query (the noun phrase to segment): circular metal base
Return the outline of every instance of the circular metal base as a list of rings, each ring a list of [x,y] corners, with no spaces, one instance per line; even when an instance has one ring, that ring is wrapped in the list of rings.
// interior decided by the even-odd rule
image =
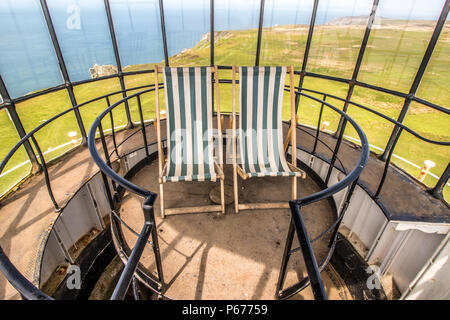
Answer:
[[[212,189],[209,194],[209,197],[212,202],[217,204],[221,204],[221,199],[220,186],[217,186]],[[233,191],[233,187],[225,184],[224,187],[225,203],[226,205],[230,204],[234,202]]]

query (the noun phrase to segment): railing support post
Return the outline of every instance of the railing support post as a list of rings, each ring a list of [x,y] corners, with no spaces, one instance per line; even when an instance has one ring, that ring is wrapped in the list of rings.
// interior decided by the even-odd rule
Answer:
[[[309,237],[300,212],[300,205],[294,201],[290,201],[290,205],[293,223],[295,227],[299,243],[302,250],[304,260],[308,274],[309,279],[312,288],[313,294],[316,300],[326,300],[327,296],[325,291],[318,266],[310,241]]]
[[[429,191],[433,196],[439,199],[442,199],[443,197],[443,190],[450,177],[450,164],[449,162],[444,172],[439,179],[436,185],[431,189]]]

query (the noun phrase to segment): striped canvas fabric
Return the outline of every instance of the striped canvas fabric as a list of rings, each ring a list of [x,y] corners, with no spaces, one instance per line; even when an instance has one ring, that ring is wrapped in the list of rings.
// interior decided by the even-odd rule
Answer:
[[[239,67],[239,77],[240,81],[239,98],[240,113],[239,122],[240,129],[238,134],[242,168],[249,177],[256,176],[260,177],[265,176],[292,176],[296,175],[301,176],[301,172],[294,172],[289,169],[283,149],[282,116],[283,97],[287,67]]]
[[[171,68],[167,66],[164,70],[165,96],[167,120],[167,137],[171,137],[167,141],[168,159],[162,178],[164,182],[171,181],[216,181],[217,176],[214,168],[212,108],[212,88],[211,67]]]

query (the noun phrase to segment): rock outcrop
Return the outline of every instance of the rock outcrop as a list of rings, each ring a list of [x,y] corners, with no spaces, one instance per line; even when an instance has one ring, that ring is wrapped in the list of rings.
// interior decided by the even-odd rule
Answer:
[[[106,76],[114,74],[117,74],[118,70],[116,66],[110,65],[102,65],[100,66],[96,64],[93,64],[95,65],[91,68],[89,70],[91,77],[92,78],[97,78]]]

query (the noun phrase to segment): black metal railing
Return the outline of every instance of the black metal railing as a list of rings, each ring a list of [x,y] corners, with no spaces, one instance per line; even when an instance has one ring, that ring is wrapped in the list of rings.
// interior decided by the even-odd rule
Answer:
[[[110,97],[119,93],[123,90],[110,93],[90,100],[64,111],[48,120],[26,134],[4,159],[0,165],[0,174],[19,147],[27,143],[33,144],[38,154],[37,158],[40,169],[44,172],[45,182],[49,196],[56,210],[60,209],[53,195],[46,162],[34,135],[45,126],[66,114],[96,101],[104,99],[107,107],[96,120],[91,128],[89,148],[96,163],[100,164],[101,172],[111,210],[114,210],[114,198],[107,184],[107,177],[111,177],[114,194],[118,193],[116,183],[129,191],[153,200],[156,195],[140,188],[125,180],[111,169],[111,157],[114,153],[119,157],[118,148],[132,136],[140,132],[143,137],[146,155],[148,159],[149,154],[146,130],[142,110],[141,95],[154,91],[154,84],[127,89],[127,91],[144,89],[142,91],[128,96],[111,105]],[[343,136],[346,124],[350,122],[359,135],[360,133],[356,128],[360,128],[347,114],[326,101],[329,98],[345,102],[347,104],[367,111],[390,122],[401,129],[426,142],[438,145],[450,145],[450,142],[435,141],[422,136],[402,123],[364,105],[331,94],[304,88],[296,88],[296,95],[321,103],[320,112],[314,136],[314,145],[311,153],[317,156],[316,151],[318,143],[325,145],[332,153],[332,158],[328,161],[330,165],[327,174],[326,183],[328,183],[333,169],[336,165],[337,160],[340,164],[340,169],[347,173],[338,155],[339,149],[344,139]],[[139,122],[140,128],[125,138],[119,144],[116,140],[116,132],[114,124],[113,109],[131,99],[136,99],[139,115]],[[343,124],[338,133],[334,150],[320,139],[322,132],[320,128],[321,118],[325,107],[329,108],[339,114]],[[299,206],[299,213],[301,207],[313,202],[326,198],[352,184],[352,191],[365,163],[360,162],[361,167],[355,167],[354,171],[350,172],[344,180],[316,194],[312,201],[308,198],[300,199],[294,203],[293,217],[297,211],[295,206]],[[111,126],[111,135],[113,150],[109,151],[106,143],[106,139],[101,122],[108,115]],[[442,190],[447,180],[450,171],[448,167],[432,190],[433,194],[442,197]],[[308,280],[303,279],[299,284],[280,293],[277,297],[282,298],[291,296],[293,292],[297,292],[308,284]],[[388,158],[385,164],[385,169],[377,191],[372,197],[377,198],[385,180],[394,148],[392,147]],[[333,234],[335,235],[351,197],[351,191],[347,198],[339,219],[326,232],[333,230]],[[95,139],[99,134],[104,154],[104,161],[98,155],[95,145]],[[158,291],[163,284],[162,269],[159,261],[159,266],[161,277],[152,280]],[[367,139],[360,137],[362,149],[368,147]],[[155,241],[150,242],[154,245],[157,238],[153,228],[149,228]],[[449,110],[437,106],[436,110],[449,114]],[[287,250],[288,256],[299,248]],[[230,83],[230,80],[223,79],[220,83]],[[11,266],[6,268],[11,276],[12,271]],[[321,95],[322,99],[317,98],[309,94]],[[148,241],[141,238],[140,244]],[[155,253],[160,249],[154,246]],[[321,263],[319,269],[323,267],[325,263]],[[229,69],[225,65],[221,69]],[[296,229],[297,234],[302,231]],[[368,152],[361,155],[367,156]],[[5,266],[9,266],[7,260]],[[150,221],[149,225],[155,222]],[[298,128],[302,130],[300,124]],[[317,238],[310,241],[314,242]]]

